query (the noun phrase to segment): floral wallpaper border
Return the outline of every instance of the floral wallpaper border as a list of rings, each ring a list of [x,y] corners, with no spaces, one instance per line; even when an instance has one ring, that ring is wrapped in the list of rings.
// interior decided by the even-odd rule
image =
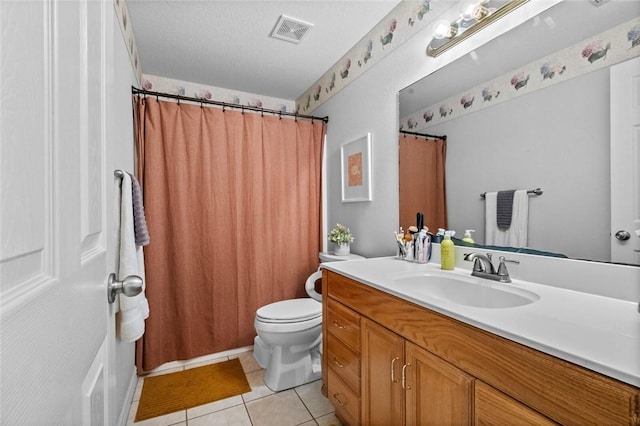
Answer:
[[[135,70],[138,82],[142,81],[142,67],[140,61],[133,31],[130,21],[128,9],[125,0],[113,0],[114,7],[127,48],[131,62]]]
[[[393,10],[350,50],[330,69],[304,93],[295,101],[298,112],[308,114],[366,71],[433,21],[427,14],[437,16],[451,6],[450,2],[439,2],[435,0],[421,0],[417,1],[401,1]]]
[[[640,55],[640,17],[634,19],[595,36],[521,67],[492,80],[479,85],[400,119],[400,130],[422,130],[441,123],[535,91],[629,59]]]
[[[267,109],[275,110],[285,112],[294,112],[295,105],[294,101],[270,97],[228,89],[181,81],[147,74],[143,74],[142,79],[142,88],[147,90],[196,98],[206,100],[210,100]]]

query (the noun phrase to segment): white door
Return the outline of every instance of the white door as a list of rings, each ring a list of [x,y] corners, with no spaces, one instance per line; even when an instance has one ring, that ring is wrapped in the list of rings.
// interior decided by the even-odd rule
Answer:
[[[87,425],[116,424],[109,405],[114,385],[114,371],[109,358],[115,344],[113,314],[106,297],[106,278],[110,269],[108,251],[112,245],[110,228],[113,171],[107,169],[106,119],[108,112],[107,83],[113,46],[113,15],[112,1],[74,0],[6,1],[0,2],[0,384],[0,425],[45,424]]]
[[[611,205],[611,261],[640,265],[640,58],[635,58],[611,67]]]

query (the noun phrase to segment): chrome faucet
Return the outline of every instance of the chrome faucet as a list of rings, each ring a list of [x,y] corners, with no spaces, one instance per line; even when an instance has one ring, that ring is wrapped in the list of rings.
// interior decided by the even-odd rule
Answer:
[[[506,264],[508,262],[519,264],[519,261],[507,259],[503,256],[499,256],[499,266],[497,271],[496,271],[492,262],[492,256],[489,252],[485,255],[478,253],[466,253],[464,256],[464,260],[469,261],[474,263],[471,275],[505,283],[510,283],[511,279]]]

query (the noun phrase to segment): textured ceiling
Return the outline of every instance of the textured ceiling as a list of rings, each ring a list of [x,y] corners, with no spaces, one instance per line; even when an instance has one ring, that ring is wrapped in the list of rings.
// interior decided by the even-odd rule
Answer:
[[[318,79],[397,5],[400,0],[354,0],[332,1],[308,0],[287,1],[157,0],[128,0],[127,4],[143,70],[147,74],[291,100],[295,100]],[[313,24],[299,45],[269,37],[281,14]]]

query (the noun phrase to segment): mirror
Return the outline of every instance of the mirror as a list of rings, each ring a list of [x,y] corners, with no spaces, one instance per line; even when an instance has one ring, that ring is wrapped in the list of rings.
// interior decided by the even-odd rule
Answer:
[[[571,258],[611,262],[610,159],[609,67],[616,61],[604,39],[599,56],[593,38],[625,24],[625,32],[639,26],[640,1],[611,0],[594,7],[594,1],[562,1],[539,15],[400,91],[400,130],[447,136],[446,178],[449,227],[461,238],[465,229],[475,229],[475,243],[484,243],[485,200],[479,195],[488,191],[543,188],[543,195],[529,197],[529,235],[527,247],[545,253],[561,254]],[[512,75],[509,90],[483,91],[482,96],[465,98],[465,93],[481,86],[491,90],[494,80]],[[572,59],[562,55],[570,47],[582,44],[582,58]],[[630,57],[640,55],[640,47],[627,42],[625,49]],[[459,111],[475,106],[454,117],[446,102],[460,103]],[[570,76],[576,62],[593,67]],[[535,72],[521,73],[523,69]]]

